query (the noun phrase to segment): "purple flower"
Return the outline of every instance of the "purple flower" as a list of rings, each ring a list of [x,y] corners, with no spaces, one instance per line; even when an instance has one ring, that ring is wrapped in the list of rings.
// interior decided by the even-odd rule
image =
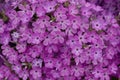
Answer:
[[[70,21],[68,20],[62,19],[64,20],[60,19],[57,24],[58,24],[58,26],[62,28],[59,28],[65,30],[66,28],[70,26]]]
[[[80,17],[78,17],[74,16],[76,17],[70,16],[70,22],[73,29],[77,29],[80,28],[80,22],[79,24],[80,21]]]
[[[38,3],[38,1],[36,0],[28,0],[29,2],[33,4]]]
[[[66,80],[75,80],[76,79],[75,76],[67,76],[63,78]]]
[[[0,79],[3,79],[4,77],[4,72],[2,71],[0,71]]]
[[[41,69],[42,65],[43,60],[41,59],[34,59],[32,62],[32,67],[40,67]]]
[[[54,66],[54,62],[52,58],[48,59],[43,60],[45,61],[45,67],[48,68],[53,68]]]
[[[109,68],[110,72],[114,74],[116,74],[116,72],[118,69],[117,65],[114,63],[110,65]]]
[[[70,74],[70,68],[66,66],[63,66],[60,70],[60,75],[63,76],[69,76]]]
[[[80,0],[70,0],[70,3],[76,5],[81,5],[79,4],[83,5],[87,2],[84,0],[78,1]]]
[[[43,49],[43,47],[38,45],[37,45],[30,47],[28,51],[28,53],[31,57],[35,58],[39,56]]]
[[[54,23],[50,23],[52,24],[48,27],[48,30],[52,32],[57,31],[62,31],[59,29],[61,29],[60,25],[57,25],[59,24],[52,22]]]
[[[81,10],[81,15],[85,16],[86,17],[90,17],[90,16],[92,13],[88,7],[82,7]]]
[[[10,39],[10,34],[7,32],[3,32],[5,33],[0,34],[0,43],[4,45],[7,45],[9,43]]]
[[[102,54],[102,50],[100,49],[91,49],[93,50],[92,53],[93,56],[92,57],[93,61],[91,62],[95,65],[98,64],[99,61],[101,63],[103,60]]]
[[[85,63],[86,60],[87,62],[87,56],[84,54],[80,54],[79,56],[75,56],[75,60],[76,64],[77,65],[81,63]]]
[[[24,70],[26,69],[22,70],[19,74],[19,77],[23,79],[23,80],[27,80],[29,76],[29,74],[28,70]]]
[[[30,34],[28,39],[28,43],[37,44],[39,44],[43,39],[43,37],[44,35],[36,33],[31,33],[33,34]]]
[[[48,45],[52,43],[53,36],[49,35],[51,34],[46,34],[44,40],[43,41],[43,45],[47,46]]]
[[[8,46],[2,46],[1,48],[3,49],[2,52],[3,55],[7,57],[9,57],[12,53],[13,51],[14,53],[14,50]]]
[[[70,65],[70,56],[65,56],[67,57],[64,57],[62,61],[63,61],[63,65]]]
[[[37,16],[40,17],[45,15],[45,10],[42,6],[38,5],[37,5],[35,9],[36,11]]]
[[[29,41],[32,36],[31,34],[33,33],[29,28],[28,30],[26,26],[22,26],[24,27],[20,28],[20,38],[21,36],[20,41],[23,42],[28,40]]]
[[[43,6],[43,7],[47,13],[51,12],[55,10],[56,2],[54,1],[48,1],[44,2],[42,6]]]
[[[57,0],[57,2],[62,3],[66,2],[68,0]]]
[[[81,17],[80,20],[79,25],[80,23],[80,30],[84,32],[86,32],[86,30],[88,30],[90,25],[89,22],[88,18],[84,17]]]
[[[70,10],[68,10],[70,15],[76,16],[75,15],[79,14],[79,11],[76,5],[72,4],[68,6],[70,7],[68,9]]]
[[[71,27],[68,27],[65,32],[67,36],[75,36],[73,35],[77,33],[77,30]]]
[[[5,78],[7,79],[10,75],[11,73],[8,67],[4,66],[1,66],[0,69],[0,78],[1,80]]]
[[[62,65],[61,59],[57,58],[59,59],[54,59],[55,63],[54,62],[54,67],[56,67],[56,70],[60,69]]]
[[[83,51],[80,45],[75,45],[72,50],[72,53],[77,56],[79,56]]]
[[[52,32],[51,34],[53,37],[52,41],[54,41],[52,42],[56,44],[60,43],[64,43],[64,33],[59,31],[54,31],[56,32]]]
[[[14,10],[8,10],[6,13],[6,14],[9,18],[9,19],[13,20],[18,17],[18,13]]]
[[[58,8],[57,9],[54,13],[54,15],[56,19],[56,20],[65,19],[67,18],[66,11],[67,13],[67,9],[66,9],[62,6],[61,6]]]
[[[10,63],[14,63],[18,62],[18,56],[17,52],[13,51],[15,52],[12,52],[10,56],[8,56],[8,60]]]
[[[33,27],[33,31],[34,33],[38,33],[42,35],[45,35],[45,31],[46,29],[45,28],[41,28],[41,27],[36,25],[36,26]],[[33,22],[33,24],[34,24],[34,23]]]
[[[19,57],[18,57],[21,62],[30,62],[34,59],[32,58],[31,58],[30,54],[29,56],[27,52],[23,52],[25,53],[19,54]]]
[[[117,53],[116,49],[112,48],[113,47],[108,47],[106,50],[106,52],[109,54],[106,54],[106,58],[111,59],[113,58],[116,53],[117,55]]]
[[[84,73],[84,68],[80,68],[82,67],[79,65],[77,66],[73,66],[71,70],[71,75],[74,75],[76,77],[82,76]]]
[[[98,79],[98,78],[104,78],[103,75],[105,72],[103,72],[103,70],[100,66],[96,66],[98,67],[95,67],[94,71],[91,73],[95,76],[94,77]],[[104,79],[100,79],[102,80]],[[98,68],[99,68],[99,69],[98,70]]]
[[[5,28],[6,27],[1,19],[0,20],[0,33],[3,33]]]
[[[82,31],[78,32],[78,38],[79,44],[83,45],[81,44],[83,43],[87,43],[87,34],[84,32],[80,32]]]
[[[51,73],[54,79],[55,78],[56,79],[60,77],[60,75],[59,71],[52,70]]]
[[[18,63],[12,66],[12,70],[16,71],[14,72],[18,74],[22,71],[22,65],[21,65]]]
[[[41,79],[42,73],[41,74],[41,69],[39,68],[33,68],[30,72],[30,74],[33,78],[34,79],[36,80]]]
[[[14,42],[17,42],[20,36],[21,35],[17,32],[13,32],[11,35]]]
[[[58,52],[58,47],[55,45],[49,45],[52,47],[46,47],[45,50],[49,52],[48,53]]]
[[[92,41],[92,43],[96,43],[99,37],[98,38],[98,34],[95,33],[97,32],[91,31],[93,32],[88,32],[86,36],[87,37],[87,41],[91,43]]]
[[[102,49],[106,47],[103,40],[101,39],[97,39],[97,42],[94,42],[92,46],[92,47],[97,48],[98,48]]]
[[[21,42],[17,44],[16,49],[17,49],[19,53],[25,52],[26,48],[27,48],[27,44],[25,42]]]
[[[2,59],[0,69],[0,80],[20,80],[18,79],[27,80],[110,80],[111,76],[115,76],[120,77],[119,71],[120,72],[119,66],[120,64],[120,55],[119,57],[120,49],[120,26],[119,21],[120,23],[119,17],[120,19],[119,12],[119,1],[111,0],[107,1],[97,0],[18,0],[1,0],[0,5],[3,9],[0,9],[0,49],[1,55],[0,55]]]
[[[20,19],[22,22],[23,23],[24,23],[28,22],[33,15],[33,11],[30,10],[30,6],[29,5],[23,6],[24,5],[19,5],[19,7],[21,10],[22,11],[18,11],[18,15]]]
[[[37,21],[33,23],[33,26],[36,27],[36,26],[40,28],[44,28],[49,26],[50,24],[49,20],[51,19],[47,16],[42,16],[38,19],[37,20]]]
[[[92,21],[92,27],[98,31],[99,30],[101,30],[104,29],[102,30],[106,29],[106,25],[108,25],[106,23],[102,18],[98,17],[98,19]]]
[[[11,80],[19,80],[19,79],[15,74],[11,74],[8,79]]]
[[[110,35],[109,38],[109,40],[113,46],[115,46],[119,44],[120,42],[119,43],[120,39],[118,35],[117,37],[116,34],[113,38],[113,35]]]
[[[65,43],[72,48],[77,44],[78,44],[78,40],[77,36],[72,37],[74,36],[70,36],[69,38],[68,36],[68,41]]]

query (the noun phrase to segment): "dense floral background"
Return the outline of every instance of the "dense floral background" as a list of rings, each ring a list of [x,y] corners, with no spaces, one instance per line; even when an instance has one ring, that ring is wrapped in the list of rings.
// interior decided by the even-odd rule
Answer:
[[[0,0],[0,80],[120,80],[120,0]]]

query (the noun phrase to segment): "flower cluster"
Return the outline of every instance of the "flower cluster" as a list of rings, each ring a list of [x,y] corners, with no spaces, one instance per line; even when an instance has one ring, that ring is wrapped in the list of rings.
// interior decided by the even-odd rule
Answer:
[[[1,49],[0,60],[0,80],[110,80],[120,78],[120,12],[120,0],[0,0],[0,45]]]

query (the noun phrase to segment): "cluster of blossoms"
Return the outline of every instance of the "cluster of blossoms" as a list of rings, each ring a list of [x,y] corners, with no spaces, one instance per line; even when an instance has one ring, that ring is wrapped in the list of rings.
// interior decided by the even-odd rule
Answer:
[[[120,13],[119,15],[120,7],[120,0],[0,0],[0,48],[1,46],[0,53],[0,80],[110,80],[120,78],[120,24],[119,26],[120,20]]]

